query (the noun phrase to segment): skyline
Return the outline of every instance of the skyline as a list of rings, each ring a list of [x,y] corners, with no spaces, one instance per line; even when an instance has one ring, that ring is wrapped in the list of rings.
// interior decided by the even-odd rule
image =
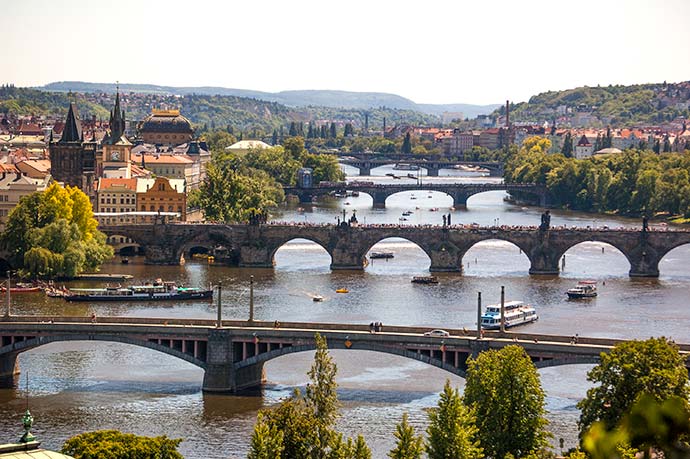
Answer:
[[[515,2],[496,0],[473,5],[439,0],[404,8],[393,2],[368,3],[360,0],[337,6],[306,0],[288,3],[272,1],[230,4],[208,0],[197,1],[193,10],[182,0],[148,2],[140,5],[134,0],[120,0],[117,8],[84,0],[65,1],[28,0],[6,4],[0,22],[6,38],[0,57],[7,64],[0,81],[21,86],[39,86],[56,81],[72,80],[105,83],[130,83],[175,86],[215,86],[271,92],[314,89],[393,93],[420,103],[455,103],[484,104],[527,101],[534,94],[583,86],[676,82],[690,79],[690,63],[682,52],[690,36],[684,20],[690,17],[690,3],[682,0],[582,1],[571,7],[542,0]]]

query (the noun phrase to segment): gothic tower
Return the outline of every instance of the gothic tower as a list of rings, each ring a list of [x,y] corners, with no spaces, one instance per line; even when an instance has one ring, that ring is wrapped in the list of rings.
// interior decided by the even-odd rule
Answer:
[[[51,174],[56,181],[62,182],[66,185],[78,187],[88,195],[93,195],[92,183],[93,179],[95,152],[93,148],[85,148],[83,130],[75,103],[70,103],[67,116],[61,138],[56,142],[51,141],[49,146],[51,166]]]
[[[119,89],[116,95],[115,106],[111,112],[109,123],[109,130],[102,142],[103,150],[99,169],[102,177],[113,178],[131,178],[131,150],[133,146],[125,136],[125,114],[120,105]]]

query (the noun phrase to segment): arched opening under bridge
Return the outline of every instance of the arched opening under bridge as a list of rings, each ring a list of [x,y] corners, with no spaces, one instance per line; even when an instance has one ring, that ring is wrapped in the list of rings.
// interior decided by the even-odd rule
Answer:
[[[198,391],[203,381],[203,369],[187,361],[164,352],[137,345],[111,341],[75,341],[57,341],[29,349],[19,354],[19,367],[21,372],[29,372],[33,381],[40,381],[48,387],[62,391],[73,391],[99,384],[99,390],[121,392],[178,392],[182,390]]]
[[[431,262],[431,258],[420,245],[409,239],[398,237],[388,237],[378,241],[372,245],[366,253],[368,263],[365,269],[369,273],[392,275],[403,275],[407,277],[414,275],[427,275]]]
[[[661,279],[674,279],[685,280],[690,279],[690,267],[688,264],[688,260],[690,260],[690,244],[685,244],[674,248],[666,253],[659,262],[659,271]]]
[[[462,257],[463,273],[469,276],[499,276],[509,275],[524,276],[530,269],[531,263],[528,257],[521,248],[512,242],[500,239],[488,239],[476,243],[469,248]]]
[[[415,221],[415,214],[423,214],[431,209],[435,209],[443,213],[443,211],[453,207],[454,203],[453,197],[446,193],[441,191],[425,190],[409,190],[397,192],[390,195],[385,199],[385,208],[395,208],[413,212],[412,216],[407,218],[411,221]],[[438,219],[441,220],[441,215],[438,215]],[[421,219],[418,223],[422,223]]]
[[[570,247],[561,257],[559,261],[559,266],[562,278],[572,278],[581,279],[590,278],[596,280],[610,278],[628,278],[628,274],[630,269],[630,263],[625,255],[617,248],[609,243],[598,241],[585,241]]]
[[[473,213],[473,220],[483,225],[491,226],[495,224],[494,221],[499,213],[512,210],[520,210],[520,208],[509,203],[505,200],[510,196],[507,192],[502,190],[494,190],[490,191],[486,191],[474,194],[468,197],[466,207],[467,209],[471,209]]]
[[[310,271],[314,270],[323,271],[330,271],[331,257],[327,250],[319,243],[310,239],[300,238],[293,238],[281,244],[272,254],[272,259],[275,267],[280,270],[297,271]]]

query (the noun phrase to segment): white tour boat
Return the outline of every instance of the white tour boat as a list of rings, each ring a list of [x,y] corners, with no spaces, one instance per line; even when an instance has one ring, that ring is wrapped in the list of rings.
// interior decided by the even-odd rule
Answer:
[[[504,304],[505,313],[505,327],[507,328],[532,322],[538,320],[538,316],[536,312],[535,308],[521,301],[509,301]],[[501,304],[487,305],[486,312],[481,317],[481,327],[484,329],[500,329],[501,323]]]

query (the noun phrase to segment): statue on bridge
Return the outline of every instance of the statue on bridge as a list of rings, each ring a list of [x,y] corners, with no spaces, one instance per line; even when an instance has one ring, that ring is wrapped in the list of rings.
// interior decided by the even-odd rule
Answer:
[[[648,231],[649,227],[648,217],[645,214],[642,219],[642,232],[645,233]]]
[[[549,230],[550,226],[550,222],[551,218],[549,209],[545,211],[547,212],[542,213],[541,218],[541,223],[539,227],[540,232],[541,231],[545,231]]]
[[[251,225],[255,225],[264,224],[267,222],[267,214],[266,212],[254,209],[251,209],[250,214],[247,222]]]

